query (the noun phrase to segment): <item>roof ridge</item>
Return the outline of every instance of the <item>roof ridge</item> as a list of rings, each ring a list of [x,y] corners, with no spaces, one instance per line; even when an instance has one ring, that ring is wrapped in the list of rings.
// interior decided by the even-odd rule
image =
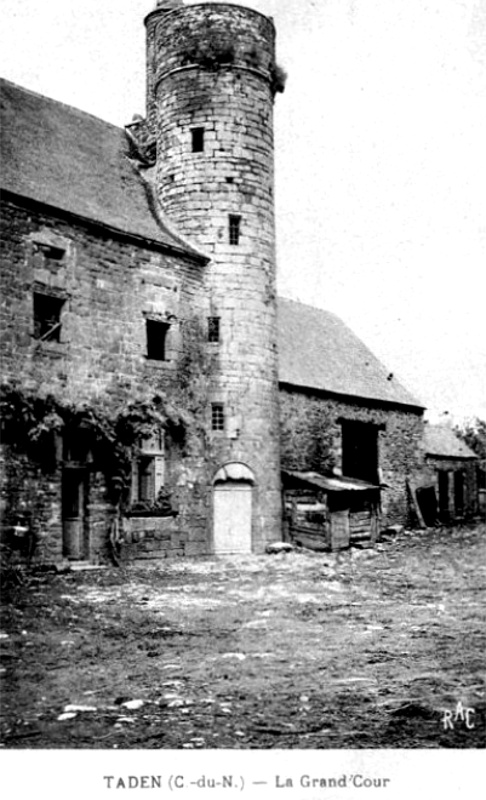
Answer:
[[[339,319],[338,315],[333,312],[318,306],[311,304],[312,303],[302,301],[287,297],[283,295],[279,294],[279,299],[292,303],[296,305],[300,305],[311,309],[315,309],[319,311],[323,311]]]
[[[278,295],[280,324],[281,371],[280,376],[281,382],[312,388],[343,396],[354,396],[382,402],[410,406],[423,409],[424,405],[407,386],[405,381],[377,356],[366,342],[337,314],[329,310]],[[302,353],[297,361],[295,355],[298,350]],[[289,335],[292,346],[286,339]]]
[[[0,76],[0,84],[6,84],[25,94],[41,99],[50,103],[54,103],[58,106],[65,108],[79,116],[85,118],[89,118],[122,132],[124,131],[124,127],[115,124],[84,110],[48,95],[36,91],[10,80]]]

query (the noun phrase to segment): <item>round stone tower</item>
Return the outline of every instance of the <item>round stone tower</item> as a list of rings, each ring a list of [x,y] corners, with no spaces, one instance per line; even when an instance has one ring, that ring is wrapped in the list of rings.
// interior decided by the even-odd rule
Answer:
[[[147,18],[147,117],[157,140],[156,189],[164,212],[212,259],[206,269],[206,283],[209,300],[208,325],[214,368],[211,374],[211,396],[208,402],[208,424],[211,431],[209,454],[213,498],[210,540],[214,552],[262,550],[268,542],[281,539],[281,522],[276,307],[276,272],[273,185],[274,181],[273,104],[276,89],[275,32],[272,20],[255,11],[235,4],[205,3],[186,6],[176,0],[162,1]]]

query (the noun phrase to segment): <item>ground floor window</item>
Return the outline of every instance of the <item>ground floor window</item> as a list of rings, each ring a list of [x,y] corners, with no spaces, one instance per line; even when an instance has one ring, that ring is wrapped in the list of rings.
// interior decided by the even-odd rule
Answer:
[[[213,431],[225,431],[225,423],[224,404],[220,403],[213,403],[211,407],[211,427]]]
[[[159,494],[165,483],[165,450],[163,432],[159,431],[151,437],[144,439],[140,445],[140,450],[132,464],[132,504],[141,503],[152,504],[156,502]]]

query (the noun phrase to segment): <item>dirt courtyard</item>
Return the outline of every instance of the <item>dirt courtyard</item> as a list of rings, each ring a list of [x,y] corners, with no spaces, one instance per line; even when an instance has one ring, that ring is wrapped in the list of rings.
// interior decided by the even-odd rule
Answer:
[[[30,572],[21,586],[4,593],[0,634],[1,738],[2,748],[239,748],[477,748],[485,746],[485,673],[486,631],[484,606],[486,531],[485,525],[400,534],[379,544],[375,550],[350,550],[337,555],[306,552],[236,558],[165,562],[156,568],[115,568],[67,573]]]

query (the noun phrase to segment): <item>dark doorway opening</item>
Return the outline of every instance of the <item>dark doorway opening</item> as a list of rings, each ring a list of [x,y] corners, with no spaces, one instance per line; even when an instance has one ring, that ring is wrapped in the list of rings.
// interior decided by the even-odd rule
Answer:
[[[359,479],[376,485],[378,481],[378,428],[374,425],[364,423],[347,421],[342,423],[342,471],[344,476]]]
[[[62,517],[63,539],[63,556],[71,560],[82,560],[88,556],[85,540],[85,527],[86,515],[85,511],[87,500],[87,469],[67,467],[63,470],[62,487]]]
[[[439,504],[439,516],[441,521],[446,523],[450,520],[449,511],[449,473],[441,469],[438,474]]]
[[[464,514],[465,501],[464,494],[464,475],[462,471],[458,471],[454,473],[454,497],[455,517],[462,517]]]

